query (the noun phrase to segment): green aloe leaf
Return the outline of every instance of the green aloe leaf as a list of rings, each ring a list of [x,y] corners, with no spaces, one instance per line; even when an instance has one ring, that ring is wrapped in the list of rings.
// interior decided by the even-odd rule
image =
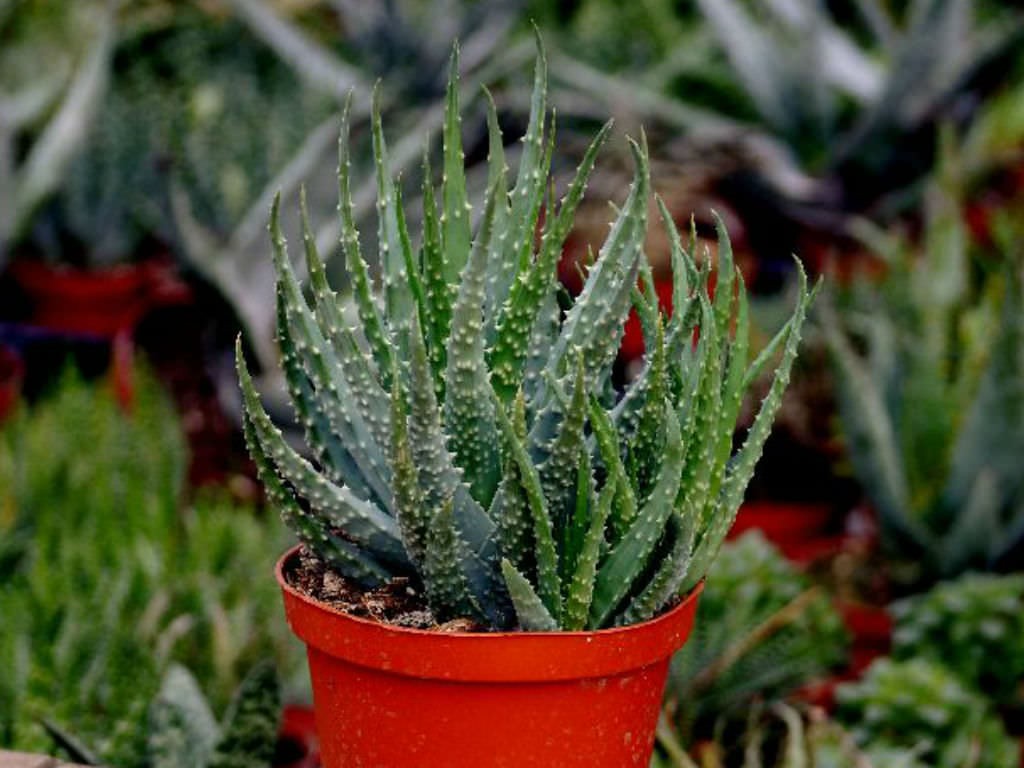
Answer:
[[[614,541],[618,541],[625,533],[636,517],[638,505],[635,493],[625,466],[622,460],[620,448],[616,432],[610,418],[596,399],[592,399],[590,407],[590,422],[597,445],[608,476],[606,483],[614,483],[616,493],[610,517],[610,530]]]
[[[245,411],[260,453],[268,464],[292,489],[293,493],[307,502],[313,513],[321,517],[335,529],[343,531],[346,537],[362,545],[382,558],[400,564],[406,561],[395,520],[371,503],[360,499],[343,486],[337,486],[318,472],[311,464],[294,451],[271,421],[263,408],[244,360],[239,340],[236,344],[237,372],[242,391]]]
[[[300,205],[302,224],[302,235],[316,318],[322,334],[329,342],[342,365],[348,385],[354,396],[363,418],[378,444],[387,444],[390,427],[387,394],[380,384],[380,377],[373,360],[364,353],[355,334],[344,317],[337,296],[330,287],[323,263],[318,253],[308,214],[304,186],[300,193]]]
[[[373,289],[366,263],[362,256],[351,196],[350,184],[351,162],[349,149],[351,93],[345,103],[339,140],[338,155],[339,214],[341,221],[341,242],[346,261],[346,267],[351,280],[363,331],[377,365],[383,387],[388,388],[390,384],[390,375],[393,368],[393,355],[382,316],[373,296]]]
[[[557,631],[559,627],[557,620],[553,617],[530,583],[508,560],[504,559],[501,564],[502,572],[520,624],[523,630],[540,632]]]
[[[667,521],[675,509],[683,464],[683,450],[679,424],[672,407],[666,407],[665,453],[654,489],[626,533],[610,552],[598,571],[590,613],[590,627],[603,627],[621,602],[627,595],[647,563],[648,558],[662,535]]]
[[[549,370],[556,375],[560,374],[570,350],[579,350],[584,357],[588,382],[601,382],[617,354],[623,327],[631,305],[631,292],[635,285],[641,250],[646,234],[647,214],[650,182],[647,150],[631,140],[630,147],[636,168],[635,176],[626,201],[599,253],[598,259],[590,270],[582,292],[567,314],[558,340],[549,361]]]
[[[523,140],[523,149],[515,187],[511,195],[511,207],[506,246],[520,266],[518,272],[522,272],[528,267],[540,208],[543,198],[549,162],[545,162],[544,138],[544,123],[547,111],[547,63],[546,56],[539,33],[536,33],[537,49],[530,113],[527,130]]]
[[[578,359],[576,367],[571,397],[564,407],[564,416],[560,421],[544,462],[538,468],[542,487],[555,532],[556,540],[563,541],[577,497],[577,473],[582,460],[581,454],[586,448],[584,431],[588,406],[582,358]]]
[[[452,501],[448,501],[435,513],[428,529],[424,567],[422,573],[429,603],[436,617],[441,621],[463,617],[486,618],[470,588],[461,565],[469,556],[468,547],[461,539],[455,525]]]
[[[495,206],[494,187],[489,190],[487,205],[480,231],[463,274],[453,314],[449,352],[444,419],[453,452],[477,501],[488,507],[500,480],[500,465],[498,437],[493,414],[494,406],[489,395],[488,370],[485,362],[482,315],[484,303],[488,253]]]
[[[443,401],[445,389],[445,374],[447,362],[447,345],[450,329],[454,288],[447,283],[444,251],[441,239],[441,226],[431,179],[429,153],[425,151],[423,163],[423,235],[421,247],[421,262],[427,311],[423,319],[425,336],[428,341],[428,350],[434,377],[434,387],[438,399]]]
[[[549,209],[549,222],[554,222],[543,236],[538,257],[525,273],[526,277],[513,283],[508,299],[498,314],[495,343],[488,352],[488,361],[493,384],[506,403],[510,400],[522,382],[524,371],[523,366],[528,354],[531,335],[537,318],[542,312],[544,304],[552,300],[552,288],[556,278],[556,270],[565,240],[571,231],[577,207],[582,199],[598,153],[610,134],[611,122],[604,126],[591,143],[560,206],[557,216]]]
[[[653,485],[661,460],[663,449],[665,408],[668,395],[668,376],[665,345],[664,329],[660,315],[656,315],[653,343],[649,349],[648,355],[650,361],[646,394],[639,415],[637,429],[629,445],[627,456],[627,467],[640,501],[645,500]]]
[[[442,240],[445,257],[446,280],[450,284],[457,284],[464,267],[470,257],[471,238],[470,223],[471,207],[467,198],[461,132],[461,116],[459,112],[458,87],[459,52],[456,44],[451,55],[443,133],[444,173],[442,187],[444,214],[442,218]]]
[[[393,380],[391,414],[392,432],[390,457],[394,489],[394,506],[396,519],[401,531],[401,540],[411,560],[421,569],[425,563],[431,516],[420,485],[419,473],[413,459],[413,452],[409,443],[407,411],[401,377],[396,370],[392,376]]]
[[[678,515],[673,515],[669,521],[669,532],[672,538],[672,545],[663,558],[651,580],[614,622],[618,626],[625,626],[646,621],[656,616],[673,599],[679,595],[681,586],[688,572],[695,531],[691,520],[687,521]]]
[[[605,527],[613,506],[614,500],[617,494],[616,483],[609,479],[600,493],[575,562],[567,593],[564,626],[565,630],[581,630],[587,627],[599,559],[605,540]]]
[[[559,575],[558,555],[553,532],[552,522],[543,493],[539,475],[523,443],[500,402],[496,392],[491,391],[495,402],[495,412],[502,435],[518,467],[529,506],[532,519],[537,567],[538,592],[548,611],[556,620],[561,614],[561,586]]]
[[[283,330],[278,339],[285,379],[297,420],[304,428],[307,442],[314,450],[319,464],[327,476],[335,482],[346,486],[361,499],[370,499],[374,493],[364,479],[358,465],[341,438],[334,430],[323,403],[318,397],[304,370],[288,328],[286,301],[283,291],[279,285],[276,294],[277,327]]]

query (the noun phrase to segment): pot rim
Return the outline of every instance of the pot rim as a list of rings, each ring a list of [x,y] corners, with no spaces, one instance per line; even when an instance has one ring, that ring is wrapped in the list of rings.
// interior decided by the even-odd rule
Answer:
[[[394,626],[350,614],[316,600],[289,584],[284,572],[301,547],[297,544],[285,552],[275,565],[275,575],[284,595],[286,614],[293,631],[308,645],[341,660],[390,673],[434,679],[470,682],[514,682],[547,681],[614,676],[665,660],[683,645],[693,625],[698,597],[704,588],[703,580],[674,607],[647,621],[622,627],[589,631],[526,632],[522,631],[477,632],[443,632]]]

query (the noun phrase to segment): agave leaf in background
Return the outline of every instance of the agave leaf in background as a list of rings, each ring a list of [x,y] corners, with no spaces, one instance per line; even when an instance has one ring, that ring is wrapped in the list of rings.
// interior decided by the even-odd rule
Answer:
[[[998,265],[977,285],[970,278],[974,256],[968,250],[953,153],[947,150],[945,162],[927,190],[926,232],[919,247],[907,242],[882,242],[890,276],[880,290],[854,286],[838,308],[833,300],[822,303],[821,322],[836,366],[840,416],[855,472],[881,517],[884,537],[897,555],[916,565],[916,577],[926,582],[974,568],[1001,569],[1018,562],[1024,551],[1024,518],[1020,500],[1024,492],[1017,458],[1024,449],[1024,312],[1021,296],[1024,279],[1020,257],[997,246],[986,256]]]
[[[115,4],[108,2],[83,3],[63,19],[70,29],[73,24],[75,39],[70,50],[78,50],[77,56],[67,65],[66,82],[59,82],[59,75],[39,80],[37,68],[25,73],[29,79],[27,84],[11,83],[9,68],[18,69],[17,57],[22,57],[22,64],[38,67],[37,57],[46,57],[48,46],[54,45],[62,57],[68,49],[48,37],[54,31],[46,26],[53,23],[44,6],[35,25],[28,23],[28,39],[14,41],[0,59],[0,115],[0,266],[13,240],[22,235],[36,209],[59,185],[76,152],[84,142],[108,81],[110,63],[116,36]],[[16,153],[16,140],[22,140],[26,134],[35,134],[29,150],[19,163]],[[48,111],[44,126],[35,125]],[[49,8],[50,17],[57,12]],[[59,65],[51,71],[60,72]]]

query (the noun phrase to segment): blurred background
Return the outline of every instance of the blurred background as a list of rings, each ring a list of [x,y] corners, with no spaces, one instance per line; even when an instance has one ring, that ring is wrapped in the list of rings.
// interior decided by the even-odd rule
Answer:
[[[237,0],[0,0],[0,746],[119,766],[151,766],[146,744],[157,706],[184,691],[218,715],[254,665],[270,658],[281,682],[284,705],[276,766],[317,766],[302,652],[285,627],[270,566],[289,541],[260,492],[242,440],[232,344],[241,332],[270,410],[282,425],[292,419],[275,366],[273,275],[266,226],[272,195],[282,192],[285,232],[298,243],[298,194],[304,183],[321,253],[338,251],[336,158],[341,109],[352,96],[355,199],[366,253],[373,253],[375,186],[369,144],[370,94],[379,80],[393,164],[411,211],[419,209],[425,147],[436,170],[448,57],[458,39],[468,184],[478,200],[487,181],[486,86],[495,100],[512,168],[526,124],[536,24],[548,52],[551,101],[559,117],[554,183],[560,192],[596,129],[611,114],[617,135],[603,153],[558,269],[568,291],[580,290],[583,264],[600,245],[631,176],[625,136],[647,132],[654,184],[678,222],[716,251],[713,210],[724,219],[753,300],[753,314],[762,346],[780,328],[792,298],[794,254],[827,281],[780,417],[730,543],[711,574],[695,636],[675,662],[654,760],[657,766],[927,766],[1012,768],[1020,762],[1024,705],[1024,3],[977,0]],[[644,355],[640,322],[633,317],[623,339],[616,375],[628,381]],[[660,294],[669,302],[668,242],[652,229],[646,249]],[[333,260],[335,287],[345,287],[341,259]]]

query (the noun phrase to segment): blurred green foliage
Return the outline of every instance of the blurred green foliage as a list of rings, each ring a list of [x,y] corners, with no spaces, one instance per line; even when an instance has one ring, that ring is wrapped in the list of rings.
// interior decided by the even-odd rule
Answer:
[[[844,438],[855,473],[881,518],[885,545],[905,566],[894,570],[897,580],[921,586],[972,569],[1009,569],[1024,559],[1024,478],[1018,458],[1024,454],[1024,264],[1015,241],[1002,242],[980,252],[972,248],[963,215],[962,184],[956,173],[956,155],[949,149],[942,167],[928,185],[923,233],[919,240],[867,231],[868,246],[884,260],[885,280],[861,280],[840,291],[834,308],[825,300],[819,314],[835,364],[838,408]]]
[[[185,450],[177,418],[156,382],[143,370],[136,377],[136,401],[131,415],[125,414],[105,386],[86,383],[69,370],[50,398],[19,414],[0,431],[0,611],[4,628],[0,638],[0,741],[16,748],[45,751],[52,745],[40,722],[45,717],[92,745],[106,763],[126,768],[144,764],[146,711],[168,663],[179,662],[193,670],[217,708],[224,706],[245,670],[265,655],[275,657],[294,690],[303,690],[301,650],[287,632],[270,568],[288,541],[277,521],[213,496],[187,501],[183,492]]]
[[[839,722],[848,725],[860,745],[917,749],[922,761],[933,768],[962,768],[968,764],[977,768],[1004,768],[1015,765],[1019,759],[1019,744],[1009,737],[988,700],[963,685],[954,674],[942,666],[924,659],[896,662],[886,658],[874,662],[861,681],[840,686],[837,692]]]
[[[673,660],[666,698],[685,734],[697,730],[706,733],[717,718],[743,719],[753,699],[777,699],[843,662],[848,639],[842,621],[826,594],[820,591],[756,531],[724,545],[710,570],[691,637]]]
[[[959,677],[962,682],[1001,705],[1024,704],[1024,574],[1001,576],[986,574],[967,574],[954,581],[940,583],[927,593],[897,602],[891,608],[895,621],[893,656],[901,660],[924,658],[942,664]]]

